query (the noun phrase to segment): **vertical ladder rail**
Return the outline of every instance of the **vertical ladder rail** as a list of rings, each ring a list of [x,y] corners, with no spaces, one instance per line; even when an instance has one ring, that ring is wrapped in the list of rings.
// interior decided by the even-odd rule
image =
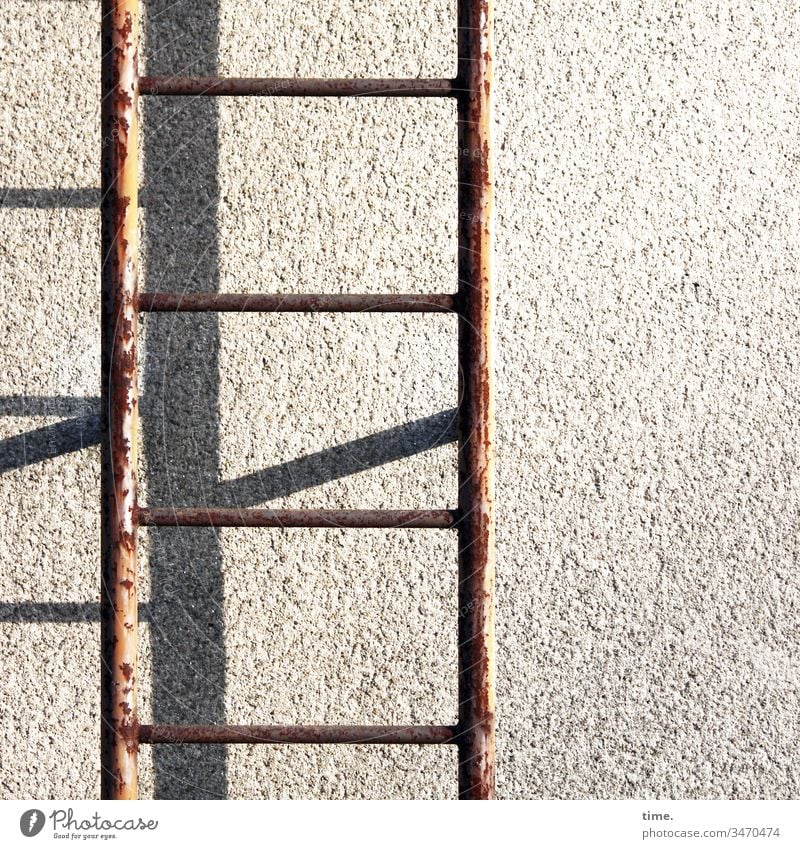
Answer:
[[[137,153],[138,139],[137,0],[102,0],[102,146],[101,399],[101,570],[101,797],[105,799],[136,799],[138,732],[136,686],[138,625],[136,541],[137,379],[137,312],[138,194]]]
[[[493,479],[494,451],[492,341],[491,221],[493,194],[490,91],[492,76],[493,32],[493,0],[458,0],[458,183],[459,365],[459,624],[459,797],[463,799],[493,799],[495,794],[494,645],[494,486]]]

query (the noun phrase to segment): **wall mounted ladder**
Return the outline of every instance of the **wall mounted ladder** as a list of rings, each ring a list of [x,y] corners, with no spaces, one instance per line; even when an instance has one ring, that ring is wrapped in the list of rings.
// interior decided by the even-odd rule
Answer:
[[[459,799],[492,799],[495,785],[493,600],[494,574],[491,232],[492,168],[490,96],[493,44],[492,0],[457,0],[458,65],[455,79],[304,79],[139,77],[137,66],[138,0],[102,0],[102,346],[101,433],[102,567],[101,590],[101,796],[108,799],[137,799],[137,755],[141,744],[211,743],[450,744],[457,745]],[[400,726],[300,726],[140,725],[137,716],[138,585],[136,551],[139,526],[247,527],[450,528],[458,533],[458,719],[456,725]],[[455,312],[458,317],[459,400],[459,493],[457,510],[293,510],[144,507],[137,502],[137,336],[140,311]],[[141,293],[137,286],[138,224],[138,96],[309,96],[443,97],[456,99],[458,122],[458,288],[454,294],[411,295],[270,295]]]

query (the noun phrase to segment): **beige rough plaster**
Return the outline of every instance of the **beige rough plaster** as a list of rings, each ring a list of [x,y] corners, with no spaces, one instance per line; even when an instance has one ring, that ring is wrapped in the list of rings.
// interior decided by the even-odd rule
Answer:
[[[507,2],[497,2],[496,172],[498,509],[498,793],[504,798],[798,797],[798,659],[798,220],[798,9],[782,2]],[[99,6],[95,0],[4,0],[0,9],[0,225],[0,436],[1,796],[82,798],[98,793],[98,451],[80,447],[98,391]],[[450,534],[437,532],[161,531],[142,534],[142,717],[170,721],[451,721],[455,697],[455,550]],[[144,287],[194,291],[447,291],[455,280],[453,106],[431,101],[205,101],[149,100],[143,111]],[[144,322],[142,361],[143,491],[152,504],[447,506],[455,502],[454,455],[441,414],[455,405],[454,327],[447,317],[153,317]],[[248,2],[151,0],[146,6],[142,55],[147,71],[271,75],[449,75],[454,65],[453,3]],[[453,751],[353,747],[164,747],[142,753],[142,795],[166,797],[448,797],[456,791]],[[407,438],[434,448],[405,457],[369,438],[419,420],[435,423]]]

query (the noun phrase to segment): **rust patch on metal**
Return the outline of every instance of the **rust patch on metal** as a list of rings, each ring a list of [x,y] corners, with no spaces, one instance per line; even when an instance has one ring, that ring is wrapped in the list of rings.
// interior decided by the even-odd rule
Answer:
[[[264,96],[269,97],[292,96],[314,97],[367,96],[394,97],[452,97],[456,92],[453,79],[324,79],[191,77],[177,75],[166,77],[142,77],[140,83],[142,95],[183,96]]]
[[[492,229],[493,180],[491,134],[491,90],[493,43],[493,9],[489,0],[458,0],[459,47],[458,98],[459,258],[459,506],[461,514],[459,525],[459,797],[465,799],[493,799],[495,794],[494,625],[494,471]]]
[[[360,744],[383,745],[390,744],[415,745],[448,744],[457,742],[457,730],[451,726],[382,726],[314,725],[306,726],[276,725],[272,726],[212,725],[142,725],[140,729],[140,743],[151,744],[224,743],[229,744]]]
[[[136,730],[137,596],[136,534],[135,509],[137,487],[136,348],[138,314],[136,310],[138,233],[137,110],[138,89],[136,48],[137,34],[137,0],[104,0],[102,7],[102,166],[101,441],[102,556],[101,609],[102,662],[101,667],[101,797],[117,799],[137,798]]]
[[[411,295],[407,294],[383,295],[254,294],[202,293],[140,293],[138,299],[138,310],[145,312],[194,312],[217,311],[252,312],[447,312],[453,312],[455,296],[451,294]]]
[[[285,510],[220,508],[159,508],[139,507],[137,511],[138,523],[143,526],[223,527],[368,528],[452,528],[457,524],[459,517],[457,511],[447,510],[334,510],[327,509]]]

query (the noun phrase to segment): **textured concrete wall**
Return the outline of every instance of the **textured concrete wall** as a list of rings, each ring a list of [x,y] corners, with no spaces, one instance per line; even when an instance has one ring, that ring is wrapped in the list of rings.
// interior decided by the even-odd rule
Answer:
[[[503,797],[790,797],[798,794],[798,312],[798,11],[790,3],[508,2],[497,8],[498,684],[498,790]],[[1,795],[81,798],[98,793],[98,315],[99,4],[94,0],[4,0],[0,13],[0,222],[0,463]],[[447,532],[163,530],[143,535],[142,715],[164,722],[449,722],[455,718],[455,545]],[[455,136],[452,104],[429,101],[151,101],[143,109],[144,288],[195,291],[448,291],[455,275]],[[454,505],[455,322],[447,316],[150,316],[143,325],[144,499],[151,504],[398,507]],[[451,75],[455,65],[453,2],[290,1],[154,0],[146,4],[142,61],[147,71],[255,75]],[[439,797],[455,793],[454,753],[433,748],[163,747],[142,756],[142,794],[164,797]]]

